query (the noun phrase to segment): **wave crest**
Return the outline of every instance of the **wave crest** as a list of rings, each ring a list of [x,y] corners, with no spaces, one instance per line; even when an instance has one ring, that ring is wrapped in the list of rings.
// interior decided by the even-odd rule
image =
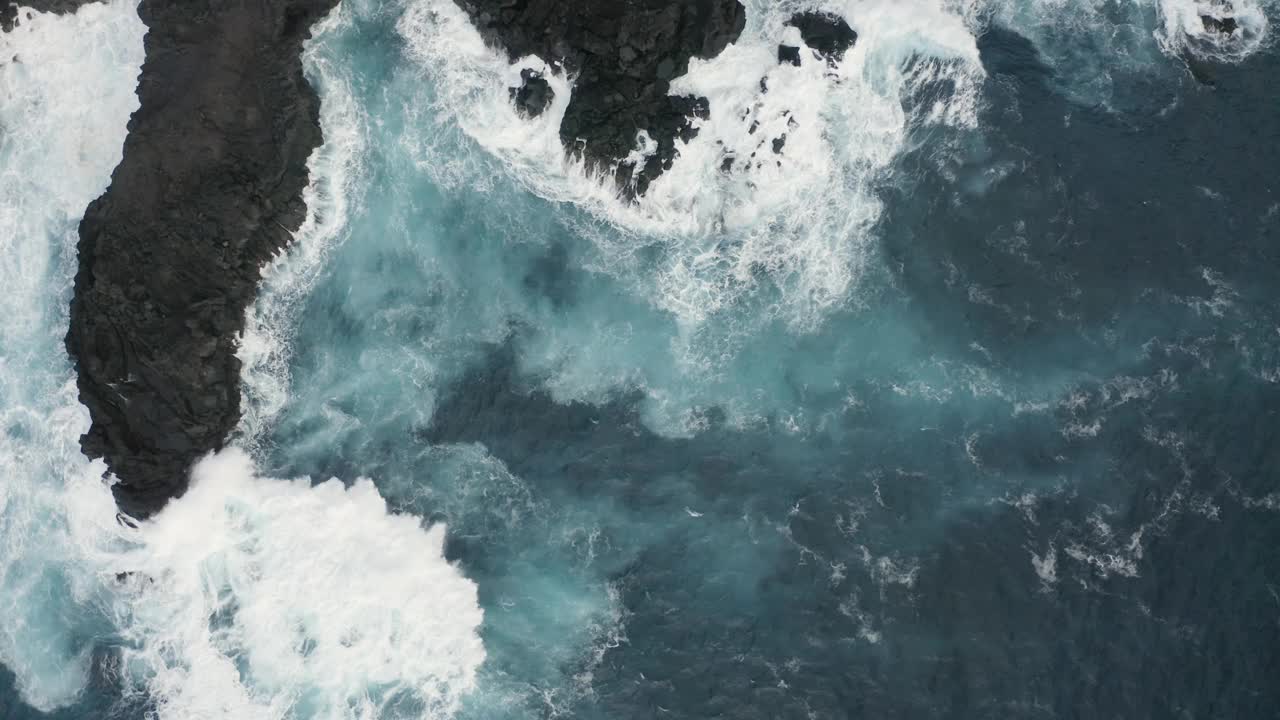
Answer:
[[[443,557],[445,530],[441,524],[424,529],[418,517],[391,513],[372,482],[364,478],[347,487],[335,479],[313,486],[308,479],[285,481],[258,477],[246,452],[232,448],[201,461],[194,469],[192,489],[139,529],[140,544],[113,563],[125,575],[115,623],[130,646],[120,658],[126,679],[132,679],[159,704],[161,718],[216,717],[259,718],[313,717],[342,718],[450,717],[472,686],[485,653],[477,632],[483,617],[475,585]]]

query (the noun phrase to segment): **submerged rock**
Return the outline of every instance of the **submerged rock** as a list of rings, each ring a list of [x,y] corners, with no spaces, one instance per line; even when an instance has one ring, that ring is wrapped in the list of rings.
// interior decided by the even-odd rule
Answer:
[[[519,88],[509,88],[510,96],[521,113],[529,117],[537,117],[550,105],[554,97],[554,92],[545,78],[539,72],[529,69],[522,69],[521,74],[522,83]]]
[[[642,194],[650,181],[669,167],[676,154],[675,139],[690,137],[695,113],[706,106],[706,99],[668,96],[671,80],[686,73],[690,59],[713,57],[738,38],[745,24],[745,10],[738,0],[635,0],[627,3],[609,0],[457,0],[489,45],[499,48],[512,60],[529,55],[560,62],[577,78],[560,130],[561,141],[570,152],[581,152],[590,163],[601,169],[618,166],[617,176],[622,192]],[[637,132],[643,129],[658,145],[640,168],[617,164],[636,148]]]
[[[1205,14],[1200,16],[1205,31],[1226,35],[1231,35],[1239,28],[1238,21],[1232,16],[1227,16],[1219,17]]]
[[[857,39],[857,34],[843,18],[832,14],[817,12],[802,12],[792,16],[786,24],[798,28],[805,44],[829,61],[836,62],[842,59],[845,52],[854,45]]]
[[[777,55],[779,63],[786,62],[794,66],[801,65],[800,47],[780,44],[777,51]]]
[[[89,205],[80,226],[79,259],[66,344],[77,370],[79,394],[93,421],[80,443],[89,457],[102,457],[120,481],[112,487],[120,511],[136,518],[146,517],[186,490],[191,466],[201,456],[221,448],[240,419],[240,366],[235,347],[264,265],[288,244],[306,213],[300,196],[308,181],[307,159],[321,141],[317,96],[304,79],[300,53],[312,23],[327,13],[338,0],[290,0],[272,3],[173,2],[142,0],[137,11],[148,29],[138,91],[140,106],[130,121],[122,158],[105,193]]]

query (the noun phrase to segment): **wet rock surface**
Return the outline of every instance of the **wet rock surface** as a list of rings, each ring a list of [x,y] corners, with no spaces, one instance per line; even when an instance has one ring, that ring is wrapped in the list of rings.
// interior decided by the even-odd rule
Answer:
[[[780,45],[778,47],[777,55],[779,63],[788,63],[794,66],[801,66],[800,48],[796,46]]]
[[[786,24],[798,28],[803,42],[827,61],[836,62],[841,60],[845,52],[855,44],[857,35],[844,19],[831,14],[816,12],[803,12],[793,16]]]
[[[1202,22],[1204,29],[1209,32],[1213,32],[1225,35],[1230,35],[1236,31],[1239,27],[1238,22],[1233,16],[1225,15],[1220,17],[1212,15],[1201,15],[1200,18]]]
[[[517,88],[510,88],[510,95],[520,112],[528,117],[537,117],[550,105],[554,98],[554,92],[542,74],[529,69],[525,69],[521,71],[522,84]]]
[[[300,54],[313,22],[324,16],[337,0],[229,3],[141,1],[138,12],[148,29],[138,91],[140,106],[130,120],[122,158],[105,193],[89,205],[80,227],[79,264],[66,343],[77,369],[80,398],[90,411],[93,426],[80,440],[86,455],[103,458],[120,481],[112,488],[120,510],[139,519],[151,515],[187,489],[189,467],[204,454],[221,448],[240,418],[240,363],[234,355],[246,308],[254,298],[262,266],[287,245],[306,214],[301,195],[308,181],[307,158],[321,142],[317,97],[304,79]]]
[[[676,154],[675,139],[692,137],[691,118],[706,111],[706,98],[669,97],[670,81],[686,72],[691,58],[712,58],[737,39],[745,24],[745,8],[736,0],[631,0],[456,0],[491,46],[502,49],[511,60],[533,54],[550,63],[559,63],[576,77],[573,93],[560,128],[561,141],[570,152],[580,152],[595,167],[608,170],[637,147],[637,133],[644,129],[658,146],[639,168],[619,164],[615,174],[624,193],[642,195],[649,182],[669,166]]]

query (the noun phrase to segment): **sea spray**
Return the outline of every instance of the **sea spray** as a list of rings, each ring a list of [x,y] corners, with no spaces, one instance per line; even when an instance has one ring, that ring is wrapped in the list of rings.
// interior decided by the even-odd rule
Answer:
[[[341,5],[315,26],[303,56],[309,82],[323,98],[320,121],[325,143],[314,151],[308,163],[310,182],[303,194],[308,213],[289,248],[264,270],[256,302],[246,310],[246,319],[237,354],[241,362],[242,419],[236,433],[240,442],[256,452],[288,400],[292,341],[298,320],[297,313],[317,280],[333,247],[345,239],[348,216],[361,199],[364,161],[365,118],[354,99],[349,75],[316,45],[340,33],[338,25],[351,20]]]
[[[63,347],[69,297],[76,264],[77,223],[86,205],[104,190],[121,155],[128,117],[139,105],[133,90],[143,55],[144,27],[129,0],[87,4],[76,13],[62,16],[21,10],[18,27],[0,35],[0,283],[0,441],[0,660],[14,674],[18,691],[27,703],[46,712],[76,701],[89,681],[93,638],[105,624],[98,610],[105,591],[91,554],[96,543],[111,536],[115,509],[108,489],[100,480],[104,466],[84,459],[77,440],[88,427],[88,412],[78,403],[74,375]]]
[[[610,224],[606,232],[580,226],[597,244],[598,266],[623,281],[636,280],[633,290],[676,318],[691,335],[711,317],[763,295],[777,294],[757,314],[763,323],[776,318],[800,330],[815,328],[825,314],[846,303],[871,252],[872,228],[881,210],[875,193],[914,125],[932,123],[973,128],[982,72],[973,36],[962,19],[934,0],[920,0],[901,10],[893,3],[853,3],[832,8],[858,29],[861,39],[842,61],[830,64],[810,54],[800,67],[777,63],[777,43],[799,41],[783,24],[790,14],[770,3],[748,3],[747,28],[737,42],[715,58],[691,61],[689,73],[673,82],[672,94],[696,93],[711,99],[711,113],[691,143],[678,143],[679,158],[635,203],[621,199],[611,177],[590,175],[562,148],[558,128],[573,82],[535,58],[510,63],[485,45],[462,11],[446,0],[410,1],[398,25],[411,57],[436,87],[430,106],[440,122],[453,122],[487,152],[501,158],[512,175],[539,196],[558,202],[569,201]],[[546,72],[556,94],[551,108],[533,121],[521,116],[507,98],[507,86],[526,66]],[[953,89],[924,112],[907,113],[903,100],[925,84],[945,82]],[[457,161],[438,156],[428,144],[420,160],[434,176]],[[641,261],[643,247],[655,250],[662,258],[653,268]]]
[[[285,480],[258,477],[248,454],[233,448],[200,462],[194,470],[191,490],[139,529],[136,547],[112,559],[116,568],[125,573],[114,620],[127,646],[121,660],[125,676],[160,705],[160,718],[178,720],[192,717],[283,718],[449,718],[457,711],[464,695],[472,689],[485,652],[477,632],[483,617],[476,598],[476,586],[443,557],[445,527],[424,528],[419,518],[391,513],[370,479],[360,479],[348,486],[334,479],[314,486],[309,479]]]

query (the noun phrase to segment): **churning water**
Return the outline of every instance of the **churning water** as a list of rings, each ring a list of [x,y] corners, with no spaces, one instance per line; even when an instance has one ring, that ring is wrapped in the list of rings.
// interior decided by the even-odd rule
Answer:
[[[557,130],[573,81],[549,71],[556,103],[534,121],[518,116],[505,88],[539,57],[511,64],[485,47],[451,0],[347,0],[317,28],[304,62],[321,99],[325,143],[312,157],[307,219],[292,250],[267,270],[242,343],[246,413],[234,447],[198,466],[192,492],[136,531],[116,524],[100,466],[80,457],[75,438],[88,425],[62,345],[78,218],[119,159],[146,31],[126,0],[35,18],[0,39],[0,274],[0,544],[0,713],[6,717],[385,718],[1267,717],[1280,703],[1274,680],[1280,645],[1280,256],[1280,91],[1270,2],[1235,1],[1232,36],[1207,31],[1199,15],[1224,11],[1210,0],[851,0],[803,4],[842,14],[860,37],[840,63],[777,64],[776,44],[800,40],[783,22],[802,5],[751,0],[741,40],[674,83],[711,99],[712,113],[672,167],[633,205],[562,153]]]

